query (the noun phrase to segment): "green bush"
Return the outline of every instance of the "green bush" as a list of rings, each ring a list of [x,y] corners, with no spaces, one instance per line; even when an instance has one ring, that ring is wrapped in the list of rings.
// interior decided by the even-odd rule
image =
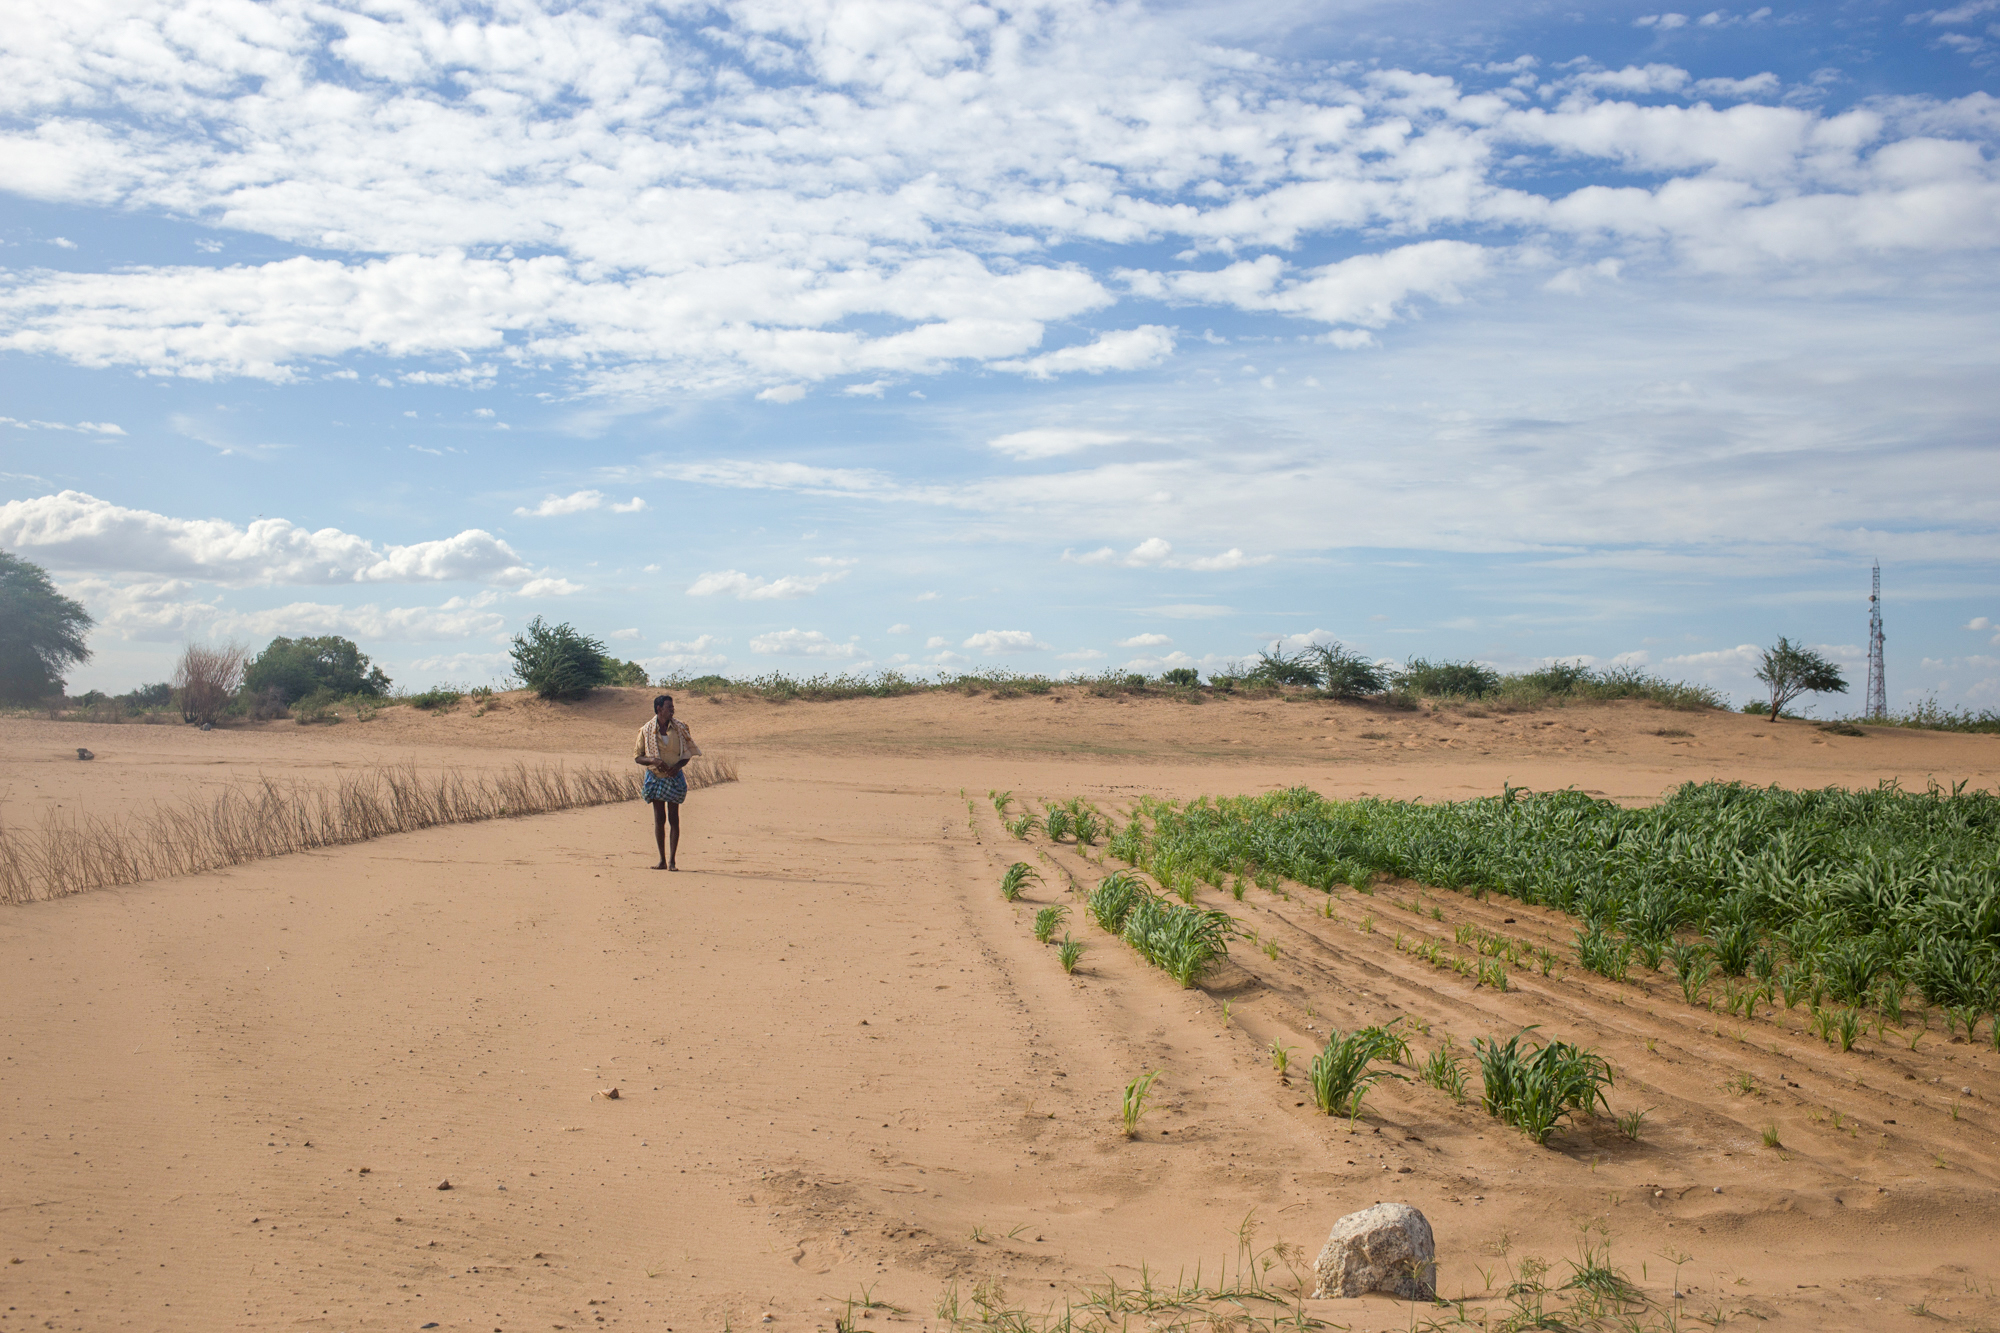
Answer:
[[[1161,677],[1162,683],[1172,687],[1191,688],[1198,687],[1200,683],[1199,673],[1194,668],[1175,668],[1164,672]]]
[[[382,696],[390,692],[391,680],[350,640],[336,635],[295,639],[276,637],[244,668],[243,688],[252,698],[272,699],[285,708],[321,690],[334,698],[362,695]]]
[[[1427,659],[1413,657],[1394,673],[1394,686],[1401,693],[1428,698],[1449,697],[1479,699],[1497,690],[1501,683],[1501,675],[1491,668],[1473,661],[1451,662],[1432,662]]]
[[[646,688],[651,685],[647,672],[641,664],[633,661],[615,661],[610,664],[608,679],[606,683],[614,686]]]
[[[567,623],[550,625],[537,615],[528,625],[523,634],[514,636],[510,653],[517,678],[544,699],[561,700],[578,698],[596,687],[610,682],[613,665],[603,643],[576,630]]]
[[[445,711],[457,703],[463,696],[461,691],[448,686],[438,686],[408,697],[407,702],[413,707],[427,711]]]

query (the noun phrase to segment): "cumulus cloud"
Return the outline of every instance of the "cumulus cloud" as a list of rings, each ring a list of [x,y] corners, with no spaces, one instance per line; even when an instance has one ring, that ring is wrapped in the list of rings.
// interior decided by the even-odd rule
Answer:
[[[752,652],[760,654],[848,660],[859,658],[862,650],[855,643],[834,641],[821,631],[805,631],[794,628],[755,636],[748,641]]]
[[[1769,73],[1702,79],[1666,62],[1562,74],[1541,103],[1371,63],[1278,65],[1189,33],[1174,17],[1116,5],[910,6],[862,23],[847,6],[742,6],[694,11],[520,4],[451,16],[418,7],[201,9],[148,0],[118,8],[43,5],[0,54],[10,189],[42,202],[192,218],[311,253],[254,264],[143,265],[116,272],[17,269],[0,276],[0,347],[87,364],[205,378],[339,375],[341,358],[392,358],[391,382],[473,387],[517,367],[562,366],[599,393],[658,398],[686,390],[750,390],[775,403],[842,376],[858,391],[959,365],[1037,376],[1145,369],[1174,353],[1175,330],[1104,315],[1120,298],[1078,255],[1221,255],[1225,266],[1130,275],[1126,290],[1178,303],[1270,312],[1337,325],[1347,346],[1430,303],[1466,299],[1501,265],[1554,245],[1586,264],[1606,248],[1714,271],[1875,264],[1883,254],[1990,251],[2000,234],[1984,92],[1953,102],[1919,96],[1823,114],[1806,106],[1685,104],[1783,93]],[[1640,16],[1652,34],[1765,22],[1763,10]],[[1948,39],[1977,44],[1984,0],[1911,16]],[[1321,236],[1364,251],[1330,265],[1291,267],[1271,255]],[[1921,183],[1899,175],[1912,156],[1935,164]],[[1534,85],[1532,65],[1486,66]],[[1050,329],[1077,330],[1075,344],[1048,349]]]
[[[1220,571],[1244,568],[1268,563],[1273,557],[1266,555],[1250,557],[1237,547],[1208,557],[1177,557],[1170,542],[1156,537],[1145,540],[1128,552],[1120,553],[1108,547],[1080,554],[1064,551],[1063,559],[1072,563],[1121,566],[1132,568],[1160,568],[1202,571]]]
[[[1143,633],[1117,642],[1117,646],[1125,648],[1155,647],[1173,644],[1173,639],[1169,636],[1157,633]]]
[[[300,600],[269,608],[233,609],[223,606],[219,597],[197,595],[196,585],[188,580],[112,581],[88,577],[64,582],[64,591],[83,600],[99,621],[99,630],[130,641],[177,642],[191,636],[264,640],[277,635],[339,635],[366,641],[425,641],[497,636],[505,627],[505,618],[490,609],[492,593],[471,599],[453,598],[438,606],[347,605]]]
[[[222,519],[183,519],[121,506],[76,490],[0,504],[0,545],[65,570],[131,573],[148,576],[189,578],[231,585],[466,581],[511,584],[534,577],[509,545],[481,529],[468,529],[451,537],[404,545],[376,545],[359,536],[331,528],[309,531],[282,519],[260,519],[241,527]]]
[[[1050,646],[1038,640],[1031,632],[1023,630],[990,630],[970,635],[960,646],[989,656],[1047,650]]]
[[[770,580],[731,570],[701,574],[685,591],[692,596],[708,596],[725,595],[741,600],[766,600],[789,599],[812,595],[825,586],[846,577],[848,570],[838,569],[823,574],[806,576],[784,576]]]
[[[1035,379],[1048,379],[1060,374],[1079,371],[1094,374],[1115,370],[1135,370],[1158,364],[1172,354],[1176,335],[1172,329],[1155,325],[1145,325],[1132,329],[1103,334],[1089,344],[1063,348],[1028,359],[993,361],[992,368],[1025,374]]]

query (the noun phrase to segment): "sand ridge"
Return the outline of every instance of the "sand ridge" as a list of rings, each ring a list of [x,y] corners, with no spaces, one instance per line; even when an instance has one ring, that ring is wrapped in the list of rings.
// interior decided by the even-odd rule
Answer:
[[[1684,776],[1821,785],[1966,778],[1991,786],[2000,740],[1898,733],[1837,738],[1803,725],[1621,705],[1486,718],[1268,702],[1124,701],[1071,697],[683,703],[703,747],[738,757],[745,780],[694,795],[679,876],[652,873],[645,811],[627,805],[442,830],[0,911],[0,1107],[6,1107],[0,1242],[7,1327],[546,1327],[821,1328],[862,1285],[912,1312],[874,1323],[925,1325],[945,1284],[999,1278],[1024,1304],[1100,1275],[1220,1260],[1253,1209],[1265,1238],[1316,1249],[1335,1216],[1385,1197],[1417,1203],[1438,1228],[1445,1291],[1476,1286],[1498,1253],[1573,1256],[1584,1223],[1657,1292],[1664,1250],[1684,1249],[1683,1290],[1781,1328],[1918,1326],[1917,1301],[1971,1328],[1993,1324],[1996,1055],[1984,1044],[1875,1040],[1845,1057],[1797,1030],[1689,1010],[1666,979],[1622,988],[1571,970],[1494,995],[1395,950],[1393,933],[1446,932],[1461,921],[1561,945],[1569,926],[1533,908],[1424,892],[1445,922],[1397,907],[1418,885],[1341,896],[1328,922],[1305,896],[1213,895],[1278,956],[1242,941],[1204,986],[1184,992],[1086,922],[1076,893],[1104,871],[1069,847],[1019,844],[999,829],[985,791],[1122,801],[1286,786],[1444,797],[1496,790],[1501,780],[1648,800]],[[645,692],[608,692],[569,712],[516,699],[482,717],[385,711],[373,723],[224,730],[0,723],[11,776],[0,814],[12,825],[144,775],[160,794],[275,772],[299,778],[369,763],[622,762]],[[1526,1023],[1603,1048],[1621,1073],[1613,1105],[1653,1107],[1638,1145],[1598,1123],[1538,1147],[1426,1087],[1383,1084],[1355,1134],[1270,1071],[1271,1039],[1306,1050],[1326,1030],[1403,1016],[1465,1041]],[[1072,980],[1028,931],[1034,908],[1061,900],[1089,950]],[[1407,1327],[1408,1309],[1379,1298],[1310,1304],[1344,1327]],[[1116,1128],[1122,1084],[1153,1067],[1167,1072],[1137,1141]],[[1045,879],[1014,905],[995,891],[1000,869],[1022,857]]]

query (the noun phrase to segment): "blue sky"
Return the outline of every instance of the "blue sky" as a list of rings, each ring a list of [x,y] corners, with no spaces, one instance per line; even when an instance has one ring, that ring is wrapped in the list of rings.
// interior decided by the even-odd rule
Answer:
[[[1556,657],[1633,664],[1751,696],[1749,649],[1785,633],[1848,662],[1858,701],[1869,561],[1884,563],[1891,701],[2000,707],[2000,467],[1995,467],[2000,1],[1668,10],[1655,5],[1429,4],[414,4],[54,4],[29,3],[0,71],[0,545],[46,565],[101,621],[73,690],[162,678],[185,640],[345,633],[409,687],[503,677],[506,639],[535,614],[573,622],[659,672],[1217,667],[1277,638],[1525,667]]]

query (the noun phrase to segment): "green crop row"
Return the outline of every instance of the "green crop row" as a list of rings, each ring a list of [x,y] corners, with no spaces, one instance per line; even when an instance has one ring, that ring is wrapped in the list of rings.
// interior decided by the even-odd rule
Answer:
[[[1439,805],[1387,800],[1329,801],[1306,788],[1178,805],[1148,798],[1109,844],[1111,853],[1164,879],[1220,883],[1233,874],[1271,888],[1282,878],[1328,891],[1384,874],[1477,895],[1495,892],[1579,917],[1578,962],[1587,969],[1620,980],[1633,964],[1672,968],[1694,1003],[1709,976],[1742,977],[1898,1016],[1909,989],[1969,1026],[2000,1008],[2000,795],[1958,788],[1789,791],[1730,783],[1690,784],[1650,808],[1628,809],[1572,791],[1538,794],[1512,788],[1495,797]],[[1480,952],[1519,963],[1519,946],[1498,937],[1465,937]]]

